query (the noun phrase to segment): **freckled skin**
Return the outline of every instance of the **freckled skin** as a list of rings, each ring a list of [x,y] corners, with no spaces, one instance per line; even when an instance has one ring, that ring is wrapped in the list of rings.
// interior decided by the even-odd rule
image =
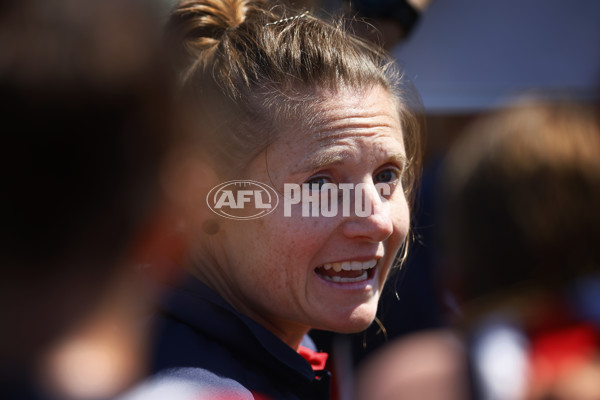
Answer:
[[[355,216],[341,217],[341,210],[336,217],[302,217],[300,205],[292,207],[292,217],[285,217],[282,203],[273,213],[256,220],[220,220],[221,232],[210,239],[210,256],[217,263],[201,277],[236,308],[260,323],[295,349],[304,335],[311,327],[341,332],[353,332],[365,329],[373,320],[381,290],[396,255],[408,232],[409,211],[399,178],[394,184],[391,195],[382,200],[374,191],[375,214],[365,218]],[[282,194],[285,183],[305,183],[317,174],[334,183],[364,183],[374,188],[374,178],[382,168],[399,168],[396,155],[405,153],[399,115],[390,95],[380,86],[362,92],[346,90],[323,94],[325,101],[320,108],[321,118],[315,131],[286,131],[264,152],[254,159],[246,172],[247,178],[269,184]],[[314,272],[316,268],[326,263],[379,258],[373,283],[360,289],[348,290],[325,281]],[[304,171],[304,167],[334,159],[333,163],[320,166],[318,170]]]

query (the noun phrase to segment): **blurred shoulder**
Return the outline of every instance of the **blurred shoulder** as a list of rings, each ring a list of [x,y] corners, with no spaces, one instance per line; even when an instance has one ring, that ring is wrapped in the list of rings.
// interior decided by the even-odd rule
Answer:
[[[235,400],[250,400],[255,399],[250,391],[234,380],[220,376],[205,369],[188,367],[190,368],[175,368],[164,370],[144,382],[116,400],[160,400],[164,399],[183,400],[216,400],[220,399]]]

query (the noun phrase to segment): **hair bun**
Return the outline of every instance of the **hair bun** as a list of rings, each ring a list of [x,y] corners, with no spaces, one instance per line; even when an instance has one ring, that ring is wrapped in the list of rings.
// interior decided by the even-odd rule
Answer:
[[[178,4],[172,14],[171,19],[171,25],[175,25],[179,31],[180,36],[190,45],[194,47],[204,48],[216,45],[221,39],[224,33],[241,25],[246,19],[250,9],[261,8],[264,3],[260,0],[182,0]]]

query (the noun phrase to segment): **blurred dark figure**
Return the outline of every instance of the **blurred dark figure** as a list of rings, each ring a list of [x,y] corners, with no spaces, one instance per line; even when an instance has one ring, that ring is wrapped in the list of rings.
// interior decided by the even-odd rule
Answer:
[[[353,19],[353,27],[357,35],[375,42],[388,50],[401,41],[407,38],[416,26],[422,14],[432,0],[310,0],[282,0],[292,6],[301,9],[307,9],[319,12],[323,11],[330,14],[337,14],[341,13]]]
[[[148,2],[131,0],[16,0],[0,2],[0,120],[2,124],[0,165],[2,188],[0,211],[0,262],[3,270],[0,282],[0,385],[3,398],[36,398],[36,381],[51,387],[60,386],[62,377],[97,386],[98,392],[90,393],[90,397],[100,397],[126,385],[141,372],[135,370],[135,359],[126,358],[138,350],[143,343],[132,332],[113,326],[120,316],[107,312],[117,310],[124,315],[131,312],[130,298],[143,297],[126,284],[125,267],[132,267],[136,249],[143,247],[142,228],[149,228],[158,198],[156,171],[171,123],[170,86],[162,65],[158,42],[158,18]],[[100,376],[88,375],[85,362],[90,358],[98,360],[98,368],[106,373]],[[102,346],[90,347],[85,344],[102,337]]]
[[[531,103],[509,108],[476,122],[451,150],[442,180],[445,187],[442,208],[445,212],[443,238],[448,271],[448,282],[455,292],[463,314],[460,324],[468,334],[468,342],[474,381],[474,398],[492,399],[600,399],[600,246],[600,130],[593,109],[569,104],[543,104]]]
[[[408,38],[420,19],[421,15],[432,0],[346,0],[345,2],[353,14],[366,22],[354,24],[357,33],[366,38],[380,43],[388,50],[398,43]]]

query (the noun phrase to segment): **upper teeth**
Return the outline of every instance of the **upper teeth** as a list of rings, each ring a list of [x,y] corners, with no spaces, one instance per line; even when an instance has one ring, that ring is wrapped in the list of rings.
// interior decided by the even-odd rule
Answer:
[[[375,266],[378,260],[374,259],[365,262],[357,261],[348,261],[324,264],[323,267],[326,270],[332,269],[337,272],[339,272],[342,270],[364,270],[369,269]]]

